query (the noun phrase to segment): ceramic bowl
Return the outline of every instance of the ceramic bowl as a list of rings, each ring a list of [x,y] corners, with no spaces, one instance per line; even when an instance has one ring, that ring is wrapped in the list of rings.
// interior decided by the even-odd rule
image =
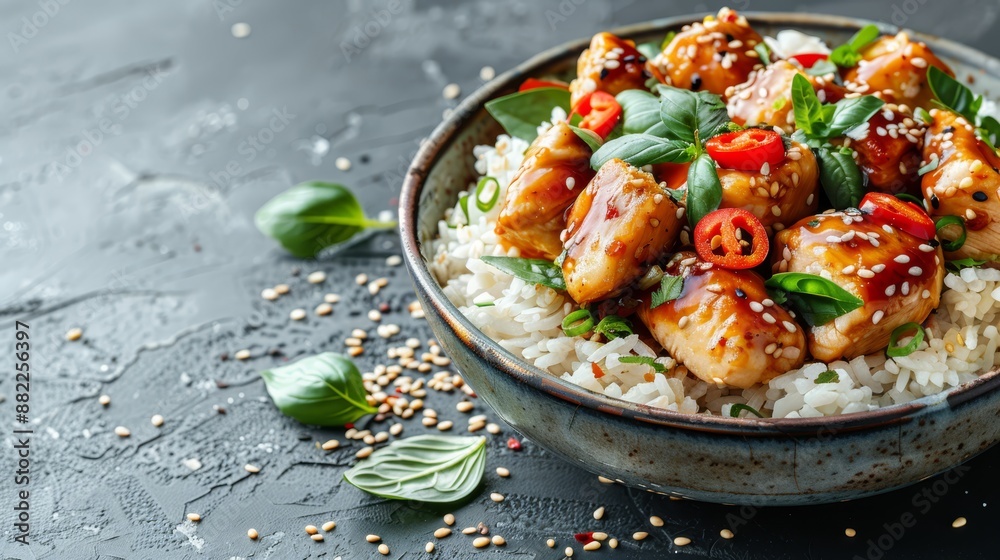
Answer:
[[[818,419],[741,419],[676,413],[599,395],[544,372],[511,354],[473,326],[445,296],[426,263],[439,221],[474,177],[472,149],[477,144],[491,145],[502,130],[483,108],[486,101],[513,92],[526,77],[559,75],[572,77],[578,56],[590,39],[580,39],[540,54],[476,90],[431,134],[412,162],[402,190],[400,224],[405,259],[432,330],[465,379],[499,416],[530,440],[582,468],[632,486],[702,501],[757,505],[813,504],[855,499],[915,483],[965,461],[1000,441],[1000,371],[993,371],[974,382],[942,394],[865,413]],[[841,44],[869,21],[833,16],[792,13],[748,13],[748,18],[760,34],[773,35],[781,29],[792,28],[823,37],[832,44]],[[1000,61],[954,42],[915,33],[963,77],[973,76],[979,92],[1000,92]],[[660,39],[667,33],[702,17],[686,15],[612,30],[615,34],[641,42]],[[896,33],[895,27],[881,25],[884,32]]]

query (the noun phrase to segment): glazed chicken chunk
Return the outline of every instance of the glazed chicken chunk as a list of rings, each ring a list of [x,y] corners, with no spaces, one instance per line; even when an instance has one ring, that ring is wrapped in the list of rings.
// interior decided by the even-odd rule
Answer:
[[[562,252],[561,233],[565,227],[565,212],[594,175],[590,165],[591,149],[570,128],[565,122],[559,122],[537,138],[525,153],[524,161],[508,187],[494,231],[505,247],[517,247],[523,256],[553,260]]]
[[[807,146],[793,141],[782,162],[774,167],[768,166],[756,171],[745,171],[722,168],[717,169],[723,192],[720,208],[743,208],[754,214],[769,231],[778,231],[806,216],[815,213],[818,207],[818,196],[819,174],[815,156]]]
[[[759,56],[754,50],[754,46],[763,41],[762,37],[748,25],[746,18],[727,8],[723,8],[716,17],[708,17],[704,21],[685,26],[651,63],[654,73],[667,84],[678,88],[715,93],[724,97],[728,88],[745,82],[753,69],[762,64]]]
[[[928,131],[923,163],[937,162],[937,167],[923,176],[921,187],[927,207],[932,217],[954,215],[964,219],[967,230],[967,240],[959,250],[949,254],[949,258],[973,258],[985,260],[1000,260],[1000,159],[993,150],[977,138],[972,126],[963,118],[951,112],[935,109],[930,112],[934,120]]]
[[[812,326],[809,331],[809,351],[817,359],[827,362],[842,358],[849,359],[881,350],[888,345],[891,332],[898,326],[911,322],[922,323],[939,303],[944,274],[943,260],[940,248],[872,216],[851,208],[844,212],[828,213],[807,218],[774,236],[774,272],[800,272],[824,277],[862,300],[862,306],[825,324]]]
[[[862,140],[840,139],[834,143],[847,145],[858,153],[857,162],[867,177],[872,190],[890,193],[915,192],[919,182],[918,172],[921,166],[921,155],[926,127],[915,119],[907,106],[888,103],[869,120],[867,134]]]
[[[752,72],[748,80],[744,83],[731,87],[726,93],[730,118],[738,124],[746,126],[766,125],[780,128],[786,133],[791,134],[795,128],[791,89],[794,76],[800,73],[811,82],[820,100],[831,104],[842,98],[845,92],[842,87],[828,81],[821,77],[816,77],[806,74],[802,69],[788,61],[779,60],[766,67]]]
[[[728,270],[700,261],[694,252],[686,251],[677,254],[665,268],[666,274],[684,277],[682,292],[677,299],[652,308],[650,291],[644,295],[637,312],[640,319],[660,345],[697,377],[707,382],[722,386],[745,388],[762,383],[803,364],[805,357],[805,334],[787,311],[770,300],[761,277],[751,270]]]
[[[857,66],[849,69],[843,75],[845,85],[849,91],[865,94],[881,92],[886,100],[915,107],[930,108],[933,93],[926,82],[927,66],[935,66],[954,77],[953,71],[931,51],[925,43],[912,41],[904,31],[894,36],[883,36],[861,51],[862,58]]]
[[[577,77],[570,83],[571,105],[575,107],[580,100],[588,94],[598,90],[614,95],[629,89],[645,89],[645,83],[651,76],[645,69],[646,58],[636,49],[633,41],[624,40],[610,33],[604,32],[594,35],[588,49],[584,50],[578,60]]]
[[[568,293],[580,305],[612,297],[627,289],[670,249],[677,238],[681,227],[678,208],[651,175],[616,158],[603,165],[568,212],[565,236],[565,254],[562,266]]]

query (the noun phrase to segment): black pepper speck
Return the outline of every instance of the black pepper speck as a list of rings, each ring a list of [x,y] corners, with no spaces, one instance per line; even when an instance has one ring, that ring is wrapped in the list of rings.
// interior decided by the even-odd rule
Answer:
[[[981,191],[977,191],[972,195],[974,200],[978,202],[985,202],[989,199],[985,192]]]

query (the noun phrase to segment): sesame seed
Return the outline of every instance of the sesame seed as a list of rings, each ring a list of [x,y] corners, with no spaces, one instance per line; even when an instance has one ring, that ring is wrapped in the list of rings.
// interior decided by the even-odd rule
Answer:
[[[575,550],[571,547],[566,547],[564,551],[564,555],[567,557],[572,557]]]
[[[312,535],[316,534],[318,533],[318,529],[316,526],[312,525],[306,525],[304,529],[307,534]]]
[[[388,555],[390,554],[390,550],[387,544],[383,543],[377,547],[377,550],[383,555]]]
[[[127,438],[132,434],[128,428],[121,426],[119,426],[114,429],[114,433],[118,436],[122,438]]]
[[[322,526],[323,531],[328,532],[332,531],[336,526],[336,523],[333,521],[327,521],[329,522],[325,522]]]
[[[478,532],[476,528],[474,527],[468,527],[464,529],[463,528],[462,533],[468,535],[474,534]]]
[[[474,404],[469,401],[461,401],[456,405],[456,409],[460,412],[464,412],[466,413],[472,411],[474,408]]]
[[[909,282],[903,282],[901,286],[901,287],[900,291],[903,296],[905,296],[909,294],[910,288]]]
[[[366,446],[358,451],[355,455],[357,459],[363,459],[369,457],[373,453],[374,449],[370,446]]]
[[[324,302],[332,304],[340,302],[340,296],[337,294],[330,293],[324,295]]]
[[[678,327],[682,329],[686,327],[689,322],[689,318],[688,316],[684,316],[679,319],[678,323]]]
[[[249,528],[247,532],[247,536],[252,540],[256,540],[259,536],[258,531],[252,528]]]
[[[442,92],[444,99],[456,99],[461,93],[461,89],[459,85],[454,83],[449,83],[451,84],[446,85]]]
[[[655,527],[661,527],[664,525],[664,521],[660,517],[656,516],[651,516],[649,519],[650,524],[654,526]]]
[[[453,422],[451,421],[443,421],[445,422],[440,422],[437,427],[440,431],[446,431],[450,430],[453,426]]]
[[[261,297],[266,300],[272,301],[278,299],[279,295],[273,288],[267,288],[261,291]]]
[[[922,275],[923,271],[921,267],[914,266],[909,269],[908,272],[911,276],[918,276]]]
[[[381,537],[375,534],[370,534],[366,536],[366,541],[370,543],[375,543],[380,541]]]
[[[855,537],[857,533],[855,529],[851,528],[846,528],[845,530],[845,534],[846,536],[851,538]]]
[[[502,467],[498,467],[497,466],[496,471],[499,477],[507,478],[511,475],[509,469]]]
[[[968,220],[976,220],[977,216],[976,212],[974,210],[970,209],[966,209],[965,214],[965,215]]]
[[[340,441],[332,439],[325,442],[321,445],[322,450],[329,451],[338,448],[340,445]]]
[[[556,540],[550,538],[546,540],[546,543],[549,548],[555,548],[556,544]]]
[[[720,536],[725,539],[730,539],[734,538],[734,534],[731,530],[727,529],[724,529],[720,531]]]
[[[913,57],[910,61],[913,66],[919,68],[926,68],[928,64],[924,58],[918,57]]]
[[[931,294],[930,291],[925,289],[922,293],[921,296],[923,299],[927,299],[929,298]]]
[[[290,319],[297,321],[302,320],[306,318],[307,314],[305,310],[300,308],[296,308],[291,311],[289,315]]]
[[[961,180],[959,184],[959,188],[964,189],[968,189],[974,185],[974,180],[970,177],[966,177]]]
[[[886,265],[881,263],[873,266],[872,266],[871,270],[876,273],[880,273],[884,271],[886,267]]]
[[[473,546],[476,548],[483,548],[488,546],[491,542],[490,538],[485,536],[477,537],[473,542]]]
[[[505,540],[502,536],[498,535],[494,535],[491,540],[494,546],[505,546],[506,542]]]
[[[201,516],[197,513],[189,513],[185,516],[189,521],[196,522],[200,522],[201,518]]]
[[[641,541],[647,538],[648,534],[649,533],[645,532],[639,531],[641,532],[635,532],[632,536],[633,540],[637,541]]]
[[[100,395],[99,399],[98,400],[100,405],[105,406],[105,407],[110,405],[111,401],[111,400],[110,396],[106,395]]]
[[[793,322],[786,321],[781,322],[788,332],[792,333],[796,332],[796,326]]]
[[[842,274],[847,275],[854,273],[856,271],[856,267],[853,265],[848,265],[841,270]]]
[[[368,276],[367,275],[362,273],[363,274],[358,274],[355,279],[356,284],[360,286],[363,285],[367,284],[368,280]]]
[[[490,494],[490,499],[493,501],[497,503],[504,502],[505,498],[502,494],[494,492]]]
[[[319,316],[324,316],[332,314],[333,310],[332,306],[328,303],[320,303],[314,310],[315,314]]]
[[[898,255],[898,256],[894,258],[894,262],[901,264],[906,264],[910,262],[910,257],[906,255]]]
[[[764,313],[763,312],[762,317],[766,322],[770,324],[774,324],[776,323],[776,319],[769,313]]]
[[[586,551],[595,551],[600,549],[602,545],[600,541],[594,540],[584,545],[583,548]]]
[[[875,273],[871,270],[862,268],[857,271],[857,276],[868,279],[875,277]]]
[[[425,551],[428,553],[433,553],[435,548],[435,546],[433,542],[427,542],[425,546]]]
[[[324,539],[323,535],[317,533],[310,536],[311,539],[316,542],[322,542],[325,540]]]
[[[967,523],[967,519],[964,517],[957,517],[952,523],[952,527],[955,528],[959,528],[964,527]]]
[[[750,308],[755,312],[759,313],[763,311],[764,307],[761,303],[755,301],[751,301],[749,304]]]
[[[455,517],[453,514],[449,513],[444,516],[443,519],[446,524],[450,526],[454,525],[455,521]]]
[[[261,469],[257,466],[252,464],[246,464],[244,467],[245,470],[250,473],[253,474],[259,473]]]
[[[767,176],[770,174],[770,165],[768,162],[764,162],[761,167],[760,170],[760,175]]]
[[[77,341],[82,337],[83,333],[82,329],[78,328],[72,328],[67,331],[65,336],[67,341]]]
[[[479,75],[481,80],[486,81],[492,80],[495,77],[496,73],[494,68],[490,66],[485,66],[480,70]]]
[[[919,250],[923,252],[931,252],[936,251],[934,247],[927,244],[923,244],[919,245]]]
[[[307,281],[312,284],[317,284],[321,283],[325,281],[327,277],[325,271],[316,271],[311,273],[307,277]]]
[[[690,538],[684,537],[676,537],[673,541],[675,546],[685,546],[691,543],[692,542]]]
[[[335,167],[339,170],[344,171],[348,171],[351,167],[351,161],[346,157],[337,157],[334,163]]]
[[[599,507],[593,512],[593,516],[595,520],[601,520],[603,517],[605,512],[605,508],[606,507],[603,506]]]
[[[873,324],[877,325],[883,318],[884,316],[884,311],[880,310],[877,310],[873,315],[872,320]]]
[[[286,284],[278,284],[273,288],[276,293],[280,295],[284,295],[290,293],[290,287]]]
[[[156,414],[151,417],[151,422],[153,426],[158,427],[162,426],[164,422],[164,418],[161,414]]]

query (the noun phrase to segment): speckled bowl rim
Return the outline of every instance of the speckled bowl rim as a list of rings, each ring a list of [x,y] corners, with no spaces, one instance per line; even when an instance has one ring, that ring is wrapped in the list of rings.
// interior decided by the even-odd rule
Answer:
[[[908,422],[919,413],[929,414],[966,403],[1000,387],[1000,368],[982,375],[976,380],[941,393],[871,411],[830,417],[749,419],[681,413],[629,402],[595,393],[546,372],[516,357],[474,326],[445,295],[422,257],[417,229],[420,196],[429,173],[442,153],[448,149],[458,132],[481,110],[486,101],[514,90],[525,77],[538,74],[539,69],[582,51],[589,43],[589,37],[569,42],[547,50],[495,78],[471,94],[434,130],[415,155],[404,181],[400,198],[399,225],[405,262],[416,287],[434,307],[426,312],[438,314],[459,339],[489,367],[574,406],[589,408],[602,413],[666,427],[739,436],[788,436],[822,433],[826,436]],[[874,21],[838,16],[783,12],[745,12],[751,22],[795,28],[799,26],[855,30],[869,24],[878,25],[885,34],[899,32],[898,27]],[[908,30],[911,36],[928,43],[938,53],[1000,78],[1000,60],[956,42]],[[706,13],[659,19],[609,30],[616,35],[630,37],[662,32],[703,18]]]

